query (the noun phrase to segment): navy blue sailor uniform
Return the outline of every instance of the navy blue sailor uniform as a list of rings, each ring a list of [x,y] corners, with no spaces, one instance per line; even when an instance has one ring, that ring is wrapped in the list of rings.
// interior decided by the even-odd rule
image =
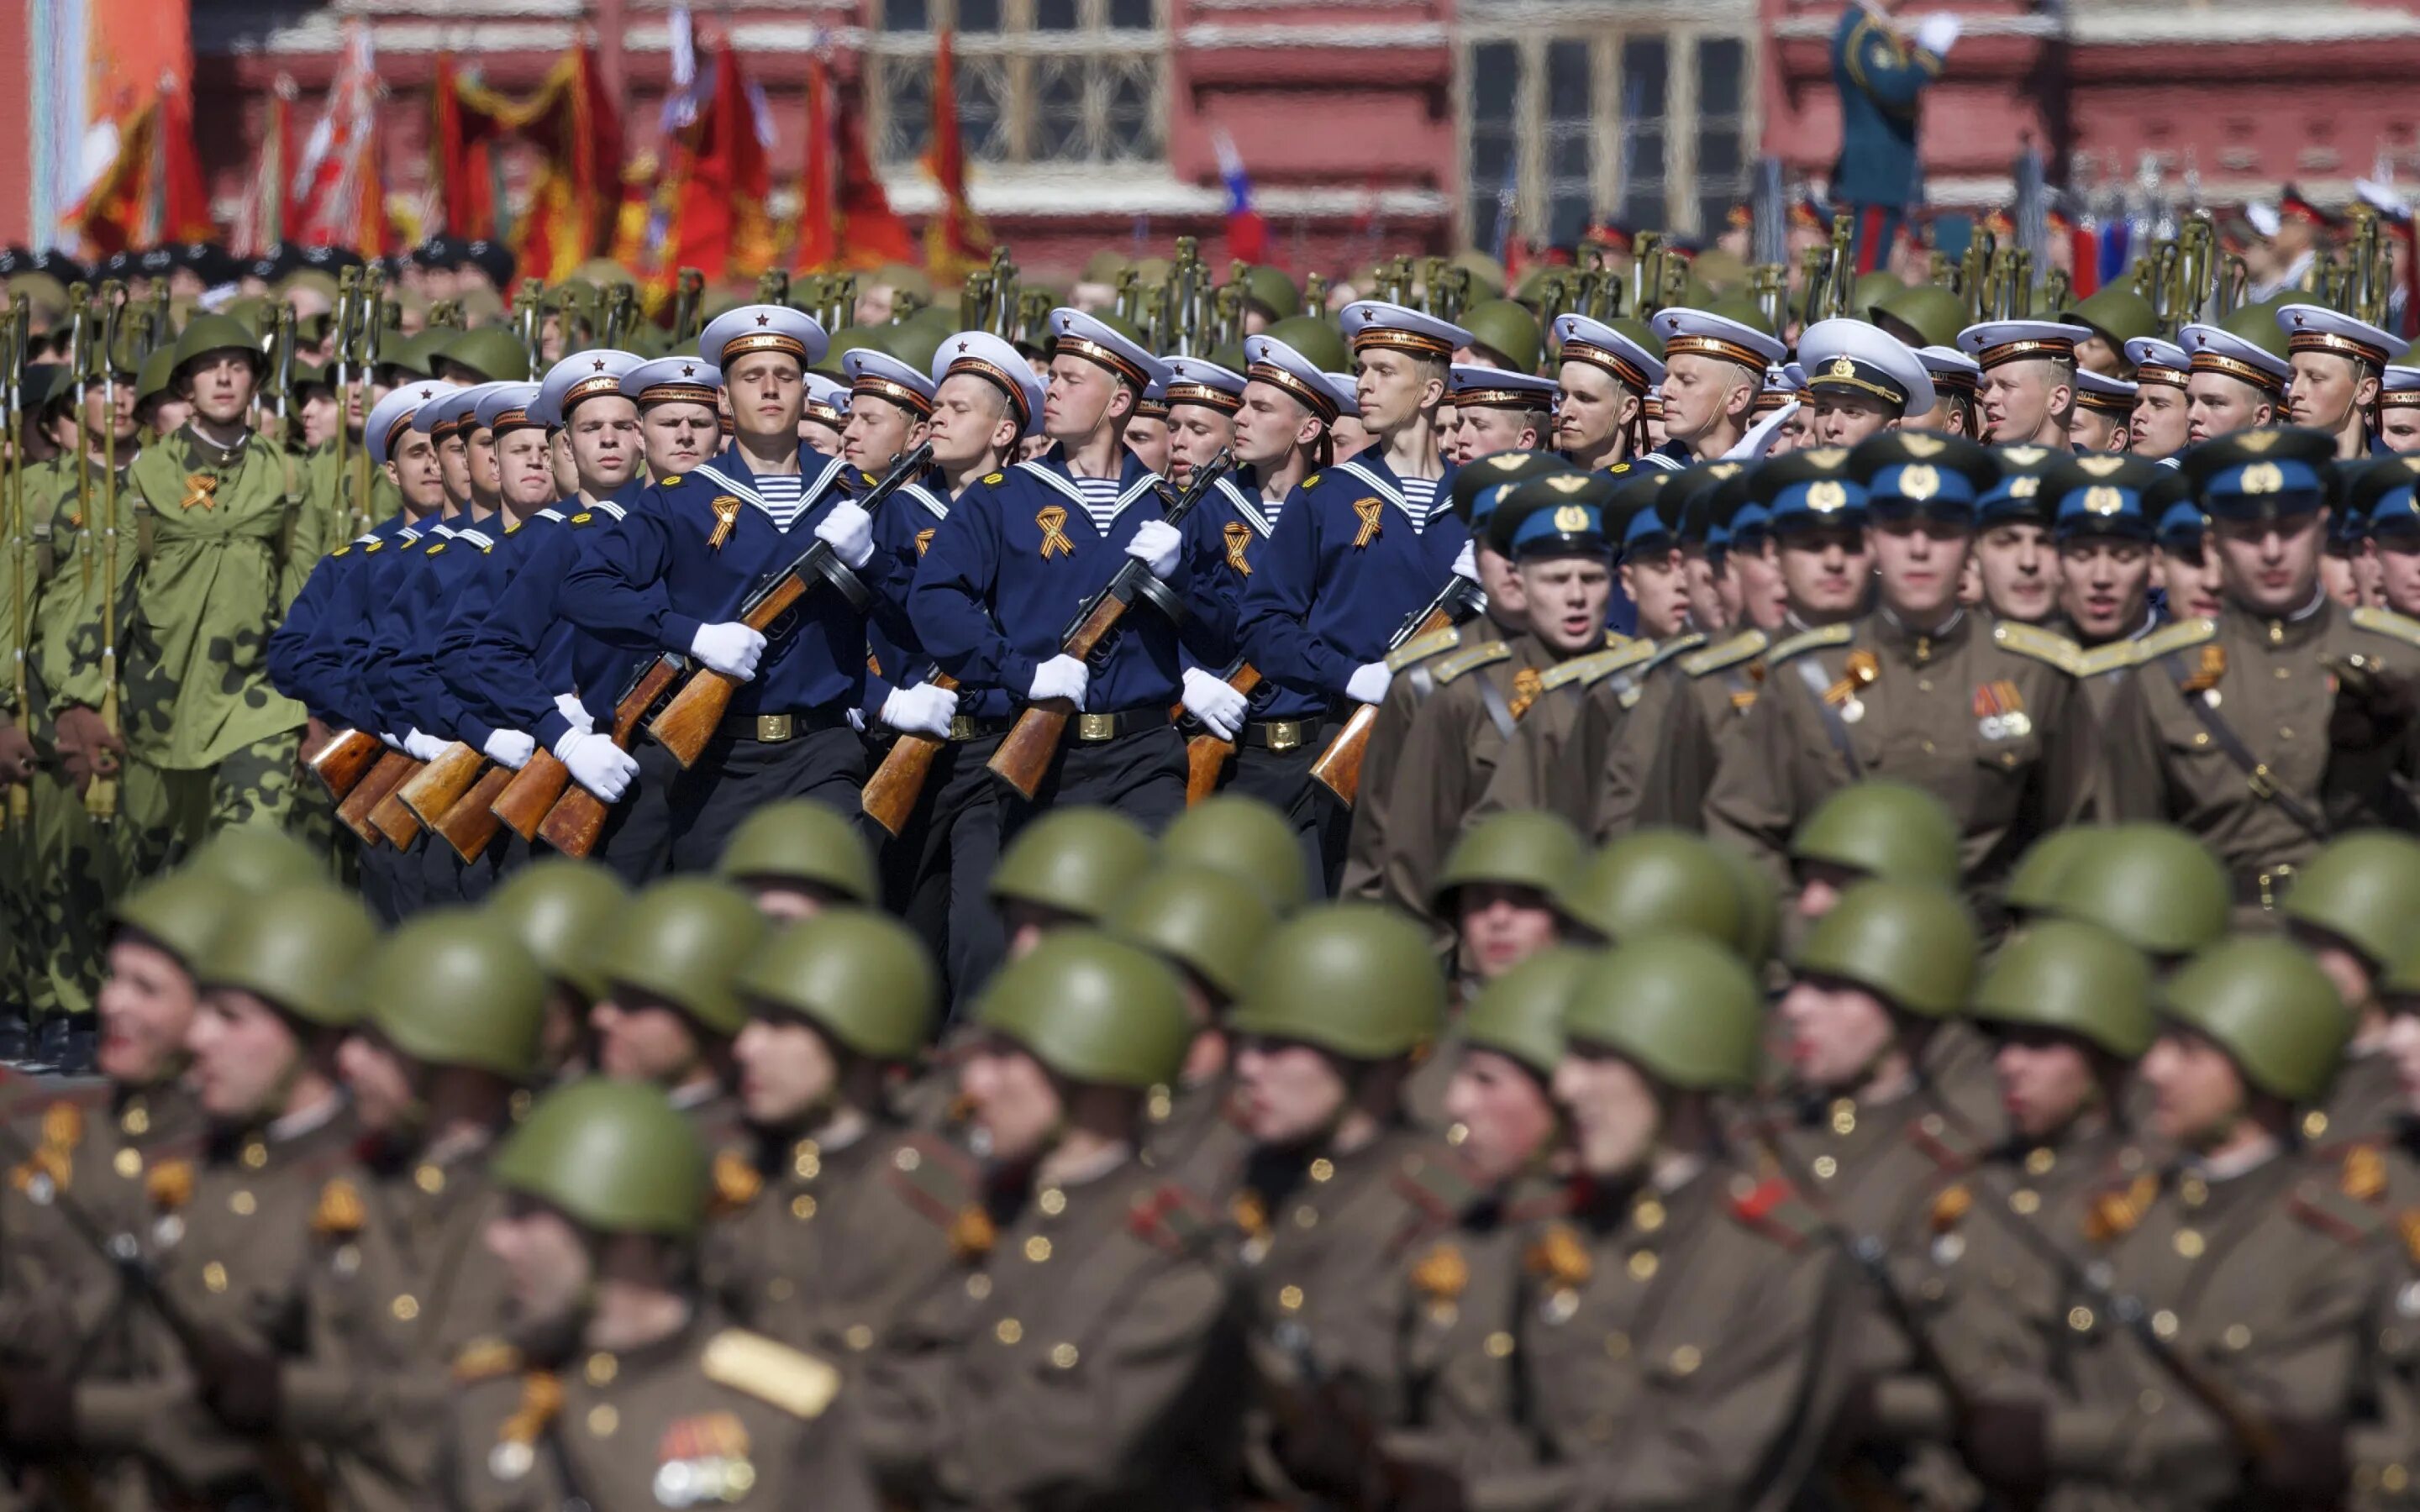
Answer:
[[[329,726],[361,728],[365,702],[358,686],[363,661],[346,655],[348,637],[367,643],[363,625],[374,600],[373,583],[390,557],[401,557],[422,540],[422,531],[402,514],[390,517],[320,560],[269,640],[268,668],[278,691],[303,703],[310,716]]]

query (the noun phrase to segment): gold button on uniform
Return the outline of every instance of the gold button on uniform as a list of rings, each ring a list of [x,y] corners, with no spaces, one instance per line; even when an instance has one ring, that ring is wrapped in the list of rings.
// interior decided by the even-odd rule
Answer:
[[[2179,1190],[2180,1198],[2185,1206],[2197,1208],[2208,1200],[2208,1184],[2201,1177],[2188,1176],[2181,1180]]]
[[[794,1171],[799,1179],[812,1180],[818,1176],[820,1171],[819,1149],[814,1140],[800,1141],[794,1150]]]
[[[1829,1180],[1838,1173],[1838,1163],[1835,1158],[1829,1155],[1816,1157],[1811,1165],[1813,1173],[1819,1180]]]
[[[230,1195],[228,1205],[231,1211],[239,1216],[251,1216],[257,1211],[256,1197],[248,1190],[240,1189]]]
[[[848,1326],[844,1332],[844,1342],[850,1350],[861,1352],[870,1349],[874,1341],[874,1333],[868,1324],[857,1323]]]
[[[2230,1350],[2242,1350],[2247,1348],[2251,1342],[2251,1332],[2246,1324],[2237,1323],[2226,1327],[2222,1334],[2222,1343]]]
[[[2189,1259],[2198,1258],[2205,1251],[2205,1239],[2195,1230],[2187,1228],[2179,1230],[2174,1237],[2173,1245],[2176,1252],[2180,1257]]]
[[[2305,1114],[2303,1122],[2304,1136],[2307,1139],[2316,1139],[2324,1135],[2329,1126],[2328,1116],[2322,1111],[2313,1110]]]
[[[1062,1369],[1073,1368],[1078,1363],[1079,1353],[1076,1346],[1070,1343],[1063,1342],[1052,1346],[1048,1357],[1053,1366]]]
[[[1298,1311],[1303,1304],[1304,1295],[1299,1286],[1288,1285],[1281,1288],[1279,1294],[1279,1304],[1281,1309],[1287,1312]]]
[[[607,1352],[599,1351],[591,1354],[585,1363],[584,1369],[585,1378],[591,1386],[602,1387],[611,1383],[618,1375],[618,1362],[615,1356]]]
[[[1658,1258],[1654,1252],[1641,1249],[1631,1256],[1628,1262],[1628,1271],[1633,1278],[1642,1282],[1652,1278],[1658,1269]]]
[[[2071,1330],[2080,1333],[2088,1332],[2093,1327],[2095,1319],[2093,1312],[2089,1307],[2080,1306],[2071,1307],[2067,1316],[2068,1323]]]
[[[2154,1313],[2150,1321],[2154,1335],[2163,1340],[2173,1338],[2179,1328],[2179,1319],[2173,1311],[2162,1309]]]
[[[1301,1204],[1294,1211],[1293,1221],[1298,1228],[1309,1229],[1315,1227],[1319,1218],[1317,1210],[1308,1204]]]
[[[903,1148],[894,1154],[894,1164],[896,1168],[904,1172],[913,1172],[919,1168],[922,1163],[921,1153],[912,1148]]]
[[[267,1165],[268,1152],[265,1143],[256,1140],[245,1145],[240,1153],[241,1163],[248,1168],[258,1169]]]
[[[2054,1168],[2055,1162],[2055,1152],[2046,1148],[2037,1148],[2025,1156],[2024,1168],[2028,1174],[2037,1177],[2044,1175]]]
[[[121,1127],[127,1134],[138,1136],[147,1134],[150,1124],[147,1106],[138,1103],[128,1108],[121,1117]]]
[[[1853,1134],[1856,1126],[1856,1119],[1854,1105],[1850,1100],[1843,1099],[1834,1102],[1830,1111],[1830,1125],[1836,1134],[1845,1136]]]
[[[414,1297],[407,1293],[396,1296],[390,1305],[391,1314],[399,1321],[411,1321],[417,1319],[420,1309],[419,1304]]]
[[[131,1180],[140,1175],[143,1167],[142,1154],[132,1149],[120,1149],[113,1158],[113,1168],[119,1177]]]
[[[1023,1252],[1030,1262],[1040,1263],[1048,1260],[1052,1253],[1052,1244],[1047,1237],[1036,1235],[1026,1240]]]
[[[2009,1204],[2012,1211],[2020,1216],[2031,1216],[2040,1210],[2040,1198],[2037,1193],[2029,1189],[2018,1189],[2010,1194]]]
[[[205,1288],[212,1293],[223,1293],[227,1289],[228,1282],[227,1273],[223,1263],[214,1260],[205,1265],[202,1274]]]
[[[417,1166],[414,1172],[414,1183],[425,1193],[432,1196],[440,1194],[445,1185],[445,1176],[442,1168],[433,1164],[424,1163]]]
[[[815,1198],[810,1195],[800,1194],[793,1198],[789,1208],[795,1218],[801,1221],[812,1219],[818,1210]]]
[[[1701,1363],[1701,1352],[1694,1346],[1684,1344],[1675,1349],[1669,1358],[1670,1366],[1675,1374],[1684,1376],[1694,1373]]]
[[[1063,1190],[1053,1187],[1044,1189],[1037,1196],[1037,1205],[1044,1215],[1055,1217],[1063,1213],[1067,1200]]]
[[[966,1286],[967,1292],[971,1299],[979,1301],[986,1299],[992,1290],[991,1278],[986,1274],[979,1273],[969,1277]]]
[[[1634,1218],[1637,1226],[1642,1231],[1652,1232],[1659,1230],[1665,1223],[1667,1214],[1664,1206],[1653,1197],[1647,1197],[1638,1202],[1634,1211]]]
[[[601,1439],[611,1437],[618,1427],[618,1411],[611,1404],[598,1404],[591,1409],[586,1417],[586,1427],[592,1436]]]
[[[1497,1359],[1508,1358],[1513,1351],[1516,1345],[1513,1337],[1509,1332],[1498,1331],[1488,1334],[1482,1347],[1489,1357]]]
[[[1312,1181],[1324,1183],[1331,1180],[1334,1174],[1334,1167],[1332,1162],[1324,1156],[1313,1160],[1309,1166],[1309,1177]]]
[[[994,1331],[997,1340],[1003,1345],[1014,1345],[1019,1342],[1022,1336],[1022,1325],[1016,1319],[1001,1319],[996,1325]]]

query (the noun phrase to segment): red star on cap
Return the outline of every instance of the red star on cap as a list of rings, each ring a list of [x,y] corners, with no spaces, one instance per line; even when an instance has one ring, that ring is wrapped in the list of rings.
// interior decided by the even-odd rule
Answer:
[[[769,316],[761,314],[755,317],[756,324],[760,327],[766,326],[769,324]]]
[[[693,376],[695,369],[694,365],[685,363],[681,371],[683,377],[687,377]]]
[[[425,388],[420,392],[420,396],[422,400],[426,401],[431,398],[433,393],[433,389]]]
[[[957,343],[957,351],[962,354],[969,350],[969,344],[965,341],[961,341]]]
[[[594,360],[593,366],[593,370],[598,372],[602,372],[606,365],[602,359]]]

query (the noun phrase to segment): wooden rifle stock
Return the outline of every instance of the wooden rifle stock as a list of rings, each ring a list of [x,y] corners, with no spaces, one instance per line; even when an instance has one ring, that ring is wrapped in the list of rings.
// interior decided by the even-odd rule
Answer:
[[[1067,721],[1078,710],[1073,701],[1059,698],[1029,702],[986,765],[1028,800],[1034,796],[1057,753]],[[1088,658],[1122,620],[1130,605],[1113,592],[1104,592],[1063,643],[1063,654],[1081,659]]]
[[[898,836],[905,828],[929,778],[936,757],[949,742],[927,735],[901,733],[861,793],[861,810],[892,835]],[[955,690],[959,686],[955,679],[937,671],[927,681],[935,687]]]
[[[412,760],[409,767],[391,792],[372,808],[368,815],[369,824],[399,851],[407,851],[423,828],[420,820],[403,801],[401,790],[424,770],[427,764]]]
[[[422,825],[434,829],[462,798],[489,764],[486,756],[458,740],[451,744],[397,791],[397,797]]]
[[[467,792],[430,828],[449,844],[465,864],[478,859],[504,824],[493,808],[518,773],[499,763],[489,764]]]
[[[1357,801],[1362,765],[1379,710],[1375,704],[1359,704],[1348,717],[1341,731],[1312,764],[1310,775],[1349,807]],[[1451,627],[1456,623],[1450,609],[1440,604],[1422,616],[1397,644]]]
[[[367,845],[374,846],[383,839],[383,832],[371,822],[372,811],[394,794],[395,789],[411,775],[416,765],[408,755],[385,749],[366,774],[352,785],[336,810],[339,818]]]
[[[1206,731],[1188,739],[1187,801],[1188,807],[1200,803],[1216,793],[1219,777],[1228,760],[1235,754],[1236,744]],[[1249,662],[1226,679],[1229,686],[1248,697],[1261,685],[1262,675]]]
[[[349,729],[332,737],[309,761],[310,771],[319,779],[332,799],[342,802],[374,766],[385,748],[374,734]]]
[[[605,801],[578,784],[568,784],[538,827],[538,836],[562,854],[583,858],[595,848],[610,810]],[[690,664],[678,655],[665,654],[659,656],[642,671],[617,703],[611,737],[615,746],[628,751],[650,710]]]
[[[504,786],[489,806],[492,815],[525,841],[535,840],[544,820],[570,783],[569,768],[549,751],[541,748]]]

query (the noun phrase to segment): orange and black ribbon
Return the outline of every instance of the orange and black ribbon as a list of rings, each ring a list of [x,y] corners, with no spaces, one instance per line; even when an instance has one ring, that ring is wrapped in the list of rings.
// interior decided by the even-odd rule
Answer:
[[[189,510],[198,504],[207,509],[214,508],[214,495],[221,480],[213,474],[198,472],[187,475],[184,481],[186,492],[180,502],[180,507]]]
[[[1047,562],[1054,553],[1073,556],[1072,544],[1064,532],[1067,512],[1063,505],[1047,505],[1038,511],[1034,520],[1045,533],[1038,553]]]
[[[1375,497],[1366,497],[1356,501],[1352,506],[1360,522],[1353,546],[1357,549],[1365,548],[1381,533],[1381,501]]]
[[[1226,560],[1229,565],[1241,576],[1249,576],[1252,570],[1246,557],[1246,550],[1252,537],[1251,528],[1240,522],[1230,522],[1223,527]]]

